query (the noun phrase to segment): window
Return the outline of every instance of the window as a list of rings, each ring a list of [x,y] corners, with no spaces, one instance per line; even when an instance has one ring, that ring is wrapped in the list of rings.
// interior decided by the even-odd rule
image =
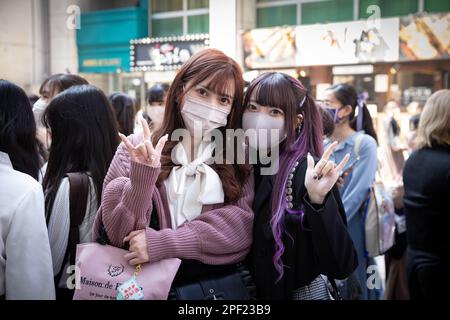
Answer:
[[[260,28],[276,26],[285,25],[297,25],[297,5],[286,5],[284,6],[271,7],[263,8],[257,8],[257,27]]]
[[[199,15],[189,16],[188,19],[188,32],[189,34],[202,33],[207,33],[209,29],[209,14],[205,14],[207,15]]]
[[[188,3],[188,8],[189,10],[194,9],[204,9],[209,7],[209,0],[189,0]]]
[[[449,12],[450,10],[450,1],[436,0],[425,0],[424,7],[424,11],[432,13],[447,12]]]
[[[182,17],[178,17],[176,18],[156,19],[152,19],[152,35],[156,37],[169,36],[179,35],[183,34],[183,21]]]
[[[164,12],[179,11],[183,10],[183,0],[170,0],[164,1],[158,0],[155,0],[151,1],[151,9],[152,13],[159,13]]]
[[[341,0],[337,1],[336,0],[332,1],[320,1],[303,3],[301,10],[301,24],[328,23],[328,22],[353,21],[353,0]]]
[[[353,20],[353,8],[354,0],[257,0],[257,27],[269,27],[283,25],[295,25],[321,23]]]
[[[419,10],[419,0],[404,0],[400,1],[384,0],[360,0],[359,11],[359,18],[362,19],[368,18],[371,14],[366,12],[369,5],[376,5],[380,7],[381,13],[381,17],[389,17],[404,16],[410,14],[416,14]]]
[[[174,36],[198,33],[209,33],[209,0],[151,0],[151,36],[155,37],[164,36]]]
[[[450,1],[446,0],[256,0],[256,24],[257,28],[270,27],[284,25],[299,25],[331,22],[350,21],[357,19],[366,19],[374,13],[372,12],[367,13],[367,8],[372,5],[379,6],[381,11],[381,17],[394,17],[405,16],[411,14],[415,14],[422,10],[426,12],[450,12]]]

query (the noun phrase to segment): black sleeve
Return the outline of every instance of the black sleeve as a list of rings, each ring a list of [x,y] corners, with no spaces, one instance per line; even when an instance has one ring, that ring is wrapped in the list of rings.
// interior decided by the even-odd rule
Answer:
[[[297,195],[303,204],[305,216],[305,225],[307,225],[312,237],[313,248],[316,258],[316,262],[321,274],[323,274],[335,279],[343,279],[349,276],[356,268],[358,264],[356,252],[354,248],[353,242],[347,230],[346,225],[345,211],[341,199],[337,186],[334,186],[332,190],[328,193],[322,205],[316,205],[311,203],[304,184],[306,169],[306,160],[298,169],[295,179],[295,185],[300,187],[300,194]]]

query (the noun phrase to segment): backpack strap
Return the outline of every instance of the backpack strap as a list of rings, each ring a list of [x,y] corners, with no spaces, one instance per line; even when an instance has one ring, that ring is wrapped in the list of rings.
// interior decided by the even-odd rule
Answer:
[[[76,250],[76,246],[80,243],[79,232],[79,227],[83,221],[85,216],[87,205],[89,189],[89,176],[84,172],[66,173],[69,180],[70,190],[69,200],[70,214],[70,224],[67,248],[61,269],[55,277],[56,285],[58,285],[64,271],[64,267],[70,259],[70,264],[75,266]]]
[[[360,134],[356,137],[355,142],[354,149],[355,155],[358,159],[360,157],[359,152],[361,143],[364,136],[364,134]],[[377,166],[376,177],[377,181],[381,181],[382,180],[381,169],[381,164],[379,160],[377,162]]]

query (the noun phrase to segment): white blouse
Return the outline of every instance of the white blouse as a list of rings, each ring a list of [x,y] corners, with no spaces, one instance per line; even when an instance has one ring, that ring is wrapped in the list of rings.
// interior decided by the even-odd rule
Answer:
[[[207,164],[212,159],[212,155],[215,147],[214,143],[206,142],[201,143],[195,159],[190,162],[181,142],[174,147],[172,154],[173,160],[176,165],[172,170],[168,178],[164,181],[167,192],[168,201],[171,218],[172,228],[176,229],[185,222],[193,220],[201,214],[203,205],[208,204],[224,203],[224,194],[221,180],[217,173]]]

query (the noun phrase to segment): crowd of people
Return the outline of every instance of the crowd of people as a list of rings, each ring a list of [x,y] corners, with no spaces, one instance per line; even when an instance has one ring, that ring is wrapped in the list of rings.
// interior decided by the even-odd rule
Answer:
[[[68,286],[68,268],[75,264],[77,244],[106,241],[110,245],[128,250],[125,259],[133,267],[174,257],[182,260],[171,288],[248,269],[251,279],[246,284],[249,299],[274,299],[315,300],[433,299],[445,297],[447,278],[444,272],[448,266],[449,242],[445,234],[449,214],[445,202],[450,194],[450,90],[438,90],[428,100],[420,114],[412,115],[406,145],[399,142],[398,106],[392,103],[385,107],[384,139],[381,147],[369,110],[352,85],[338,84],[326,89],[324,100],[317,101],[298,79],[279,72],[265,72],[245,86],[240,66],[232,59],[216,49],[205,49],[192,56],[179,70],[171,85],[158,84],[150,88],[143,109],[127,93],[115,92],[108,96],[79,75],[55,73],[42,83],[38,97],[27,96],[23,89],[6,80],[0,80],[0,272],[0,299],[73,299],[74,289]],[[364,213],[370,189],[378,174],[390,174],[395,183],[389,192],[395,206],[396,242],[384,255],[386,274],[384,287],[369,286],[369,267],[381,268],[374,258],[367,255]],[[246,136],[244,145],[219,143],[210,136],[240,130],[257,133],[254,138]],[[277,163],[276,170],[268,173],[264,154]],[[188,133],[181,141],[174,137],[181,128]],[[247,161],[252,152],[258,156],[255,162]],[[82,213],[75,217],[75,206]],[[237,161],[244,154],[245,161]]]

